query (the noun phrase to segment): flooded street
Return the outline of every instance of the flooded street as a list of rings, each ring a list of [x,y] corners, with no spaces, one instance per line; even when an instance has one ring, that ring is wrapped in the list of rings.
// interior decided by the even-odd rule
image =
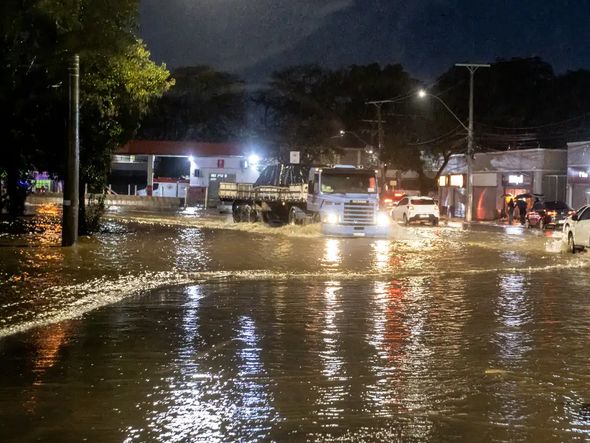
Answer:
[[[201,441],[205,442],[252,441],[585,441],[590,440],[590,254],[565,254],[558,233],[510,227],[396,226],[390,239],[346,239],[322,237],[317,226],[273,228],[199,217],[191,213],[180,216],[111,214],[104,232],[70,249],[60,249],[56,214],[46,207],[35,220],[41,226],[35,235],[2,234],[0,246],[0,441],[7,441]]]

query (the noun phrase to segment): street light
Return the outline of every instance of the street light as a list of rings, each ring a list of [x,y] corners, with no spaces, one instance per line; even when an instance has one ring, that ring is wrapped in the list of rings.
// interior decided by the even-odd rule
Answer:
[[[467,167],[467,185],[466,190],[467,196],[467,200],[465,216],[465,221],[469,224],[472,220],[473,194],[473,178],[472,173],[474,129],[473,128],[473,119],[474,111],[473,106],[474,84],[474,73],[479,68],[489,68],[490,64],[457,64],[454,66],[465,67],[470,71],[470,85],[469,108],[469,118],[467,127],[440,97],[427,93],[424,89],[419,90],[418,95],[421,99],[428,95],[437,99],[460,124],[463,128],[467,130],[467,138],[468,142],[466,159]]]

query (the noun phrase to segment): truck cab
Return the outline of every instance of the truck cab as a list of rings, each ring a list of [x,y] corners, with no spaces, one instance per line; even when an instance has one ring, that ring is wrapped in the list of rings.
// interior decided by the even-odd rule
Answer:
[[[357,168],[353,166],[341,165],[327,168],[315,167],[310,169],[308,186],[307,207],[307,212],[313,214],[314,218],[322,222],[322,232],[327,235],[356,236],[389,236],[390,222],[388,214],[379,210],[379,200],[377,176],[374,170]]]

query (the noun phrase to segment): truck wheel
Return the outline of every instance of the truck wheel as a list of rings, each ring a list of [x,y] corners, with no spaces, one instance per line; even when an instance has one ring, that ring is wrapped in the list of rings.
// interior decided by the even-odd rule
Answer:
[[[255,223],[258,221],[257,212],[255,208],[250,208],[250,222]]]
[[[291,225],[295,225],[299,224],[297,218],[296,210],[293,206],[289,211],[288,222]]]
[[[403,214],[403,221],[404,225],[408,226],[409,225],[409,221],[406,214]]]
[[[437,218],[433,219],[432,224],[433,226],[437,226],[439,224],[439,220],[440,219]]]
[[[241,221],[240,212],[241,214],[241,207],[238,205],[233,205],[232,208],[232,217],[234,222],[236,223],[240,223]]]

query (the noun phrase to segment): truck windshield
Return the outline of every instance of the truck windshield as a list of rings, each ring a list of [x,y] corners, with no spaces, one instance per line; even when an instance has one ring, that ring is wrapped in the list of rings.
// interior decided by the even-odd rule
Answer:
[[[351,174],[341,173],[332,174],[328,173],[323,173],[321,179],[321,193],[375,193],[377,192],[375,176],[370,174],[349,173]]]

